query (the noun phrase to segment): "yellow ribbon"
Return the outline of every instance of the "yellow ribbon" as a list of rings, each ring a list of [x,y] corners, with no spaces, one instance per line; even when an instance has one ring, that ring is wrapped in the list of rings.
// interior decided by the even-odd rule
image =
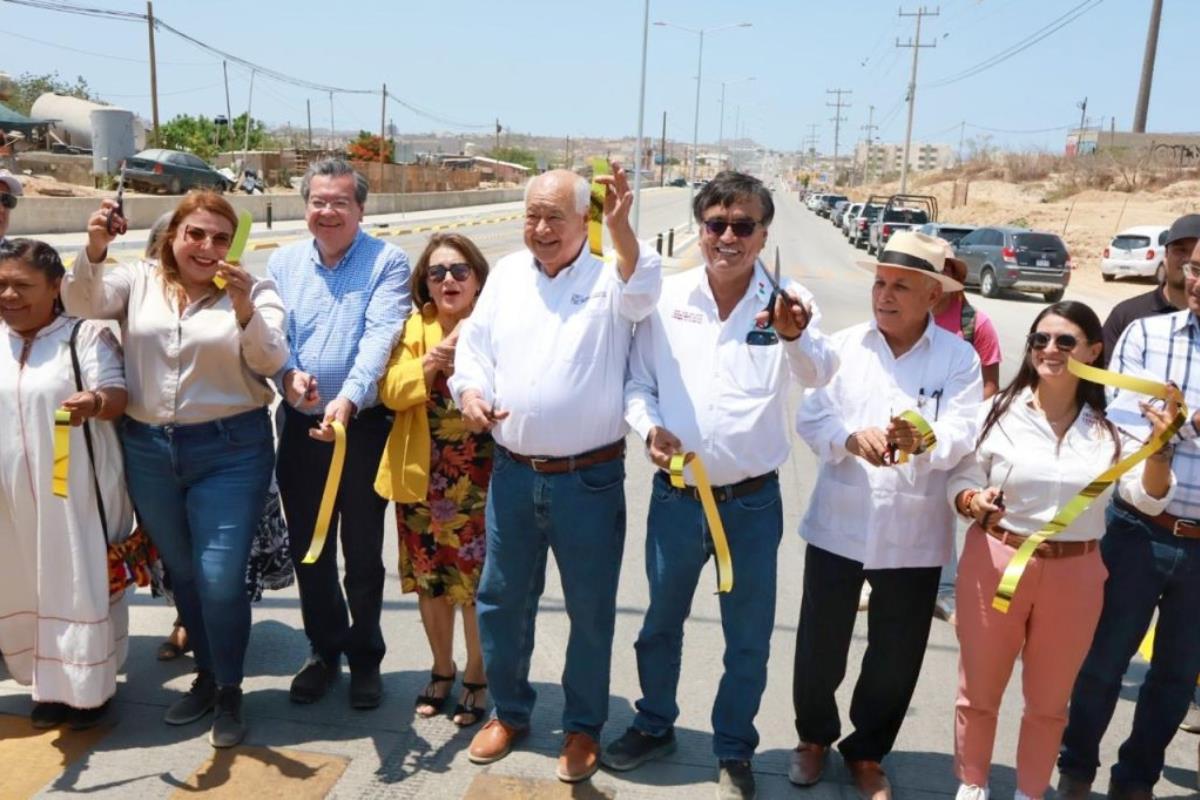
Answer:
[[[612,171],[606,158],[593,158],[592,162],[593,172],[593,181],[590,189],[591,195],[588,216],[588,234],[589,248],[591,253],[598,256],[603,254],[603,225],[604,205],[607,189],[605,185],[596,181],[595,177],[610,175]]]
[[[53,454],[52,490],[53,494],[59,497],[67,497],[69,462],[70,412],[63,409],[55,409],[54,416]]]
[[[1155,639],[1155,628],[1152,626],[1147,632],[1143,640],[1138,649],[1138,653],[1148,662],[1152,662]],[[1196,685],[1200,685],[1200,680],[1199,678]]]
[[[992,602],[992,607],[1003,613],[1007,613],[1020,580],[1034,551],[1040,543],[1053,537],[1067,527],[1100,495],[1126,472],[1143,461],[1170,441],[1188,419],[1186,406],[1181,400],[1176,416],[1162,433],[1149,439],[1147,443],[1135,452],[1104,471],[1082,490],[1060,507],[1050,522],[1025,540],[1007,565]],[[1068,362],[1069,371],[1081,379],[1165,400],[1168,396],[1168,385],[1162,383],[1089,366],[1072,358]]]
[[[309,548],[302,561],[303,565],[315,563],[320,556],[324,547],[341,480],[345,457],[346,445],[346,432],[342,423],[336,420],[329,423],[335,434],[333,454],[319,507],[317,518]]]
[[[933,449],[937,442],[936,436],[930,424],[915,410],[907,410],[898,415],[898,418],[907,421],[916,428],[921,437],[921,445],[917,452],[925,452]],[[898,456],[898,463],[903,464],[909,462],[910,454],[906,451],[900,450]]]
[[[718,593],[730,592],[733,587],[733,570],[729,546],[709,479],[702,460],[695,452],[671,456],[669,468],[671,486],[684,490],[687,486],[684,476],[685,467],[690,466],[695,484],[713,541],[718,575]]]

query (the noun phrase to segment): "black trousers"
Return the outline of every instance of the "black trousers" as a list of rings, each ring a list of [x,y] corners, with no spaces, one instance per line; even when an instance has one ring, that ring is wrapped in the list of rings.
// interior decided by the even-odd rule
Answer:
[[[319,420],[280,403],[277,412],[281,426],[276,470],[281,499],[288,524],[291,550],[296,569],[305,631],[314,653],[334,664],[345,654],[352,670],[378,666],[386,650],[380,623],[385,573],[382,555],[386,501],[374,491],[375,478],[392,423],[392,414],[380,405],[359,413],[347,427],[347,446],[342,478],[325,546],[315,564],[301,564],[311,542],[333,450],[332,444],[312,439],[307,433]],[[345,568],[344,593],[338,583],[337,547],[339,534]]]
[[[940,567],[867,570],[862,564],[808,544],[804,572],[804,587],[794,662],[793,697],[797,733],[802,740],[829,747],[842,736],[835,692],[844,678],[862,585],[866,580],[872,588],[868,616],[868,643],[851,701],[850,718],[854,731],[837,745],[845,759],[880,761],[891,751],[911,701],[925,654],[940,577]]]

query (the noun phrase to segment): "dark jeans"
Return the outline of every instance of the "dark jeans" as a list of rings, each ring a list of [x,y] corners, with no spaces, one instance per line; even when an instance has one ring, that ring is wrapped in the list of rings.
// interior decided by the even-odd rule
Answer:
[[[277,413],[282,419],[277,465],[277,477],[299,586],[304,629],[314,652],[330,663],[337,663],[344,652],[352,670],[378,667],[386,650],[380,623],[385,572],[382,555],[386,501],[374,491],[375,478],[393,418],[381,405],[360,412],[347,427],[347,445],[343,473],[324,551],[314,564],[301,564],[311,542],[334,445],[312,439],[307,433],[319,419],[299,412],[282,402]],[[345,566],[344,595],[338,584],[338,532]]]
[[[552,551],[559,570],[570,629],[562,678],[564,696],[562,732],[584,732],[597,740],[608,715],[611,654],[616,612],[616,596],[626,528],[623,457],[564,474],[537,473],[497,446],[486,506],[486,556],[476,599],[482,651],[496,716],[509,725],[527,729],[537,695],[528,679],[535,638],[535,624],[540,596],[544,590],[547,553]]]
[[[717,504],[729,544],[735,579],[733,589],[719,598],[725,644],[722,674],[712,712],[713,750],[719,760],[751,760],[760,739],[754,723],[766,684],[771,635],[774,628],[778,549],[783,527],[779,479],[773,476],[764,486],[749,495]],[[647,525],[646,570],[651,599],[635,646],[642,697],[637,702],[636,728],[655,737],[670,732],[679,713],[676,695],[680,673],[684,628],[703,567],[713,553],[713,542],[699,501],[671,488],[664,472],[655,475]]]
[[[1200,629],[1196,617],[1200,607],[1200,540],[1178,538],[1141,517],[1127,507],[1114,503],[1108,509],[1108,525],[1100,547],[1109,575],[1105,585],[1103,610],[1088,654],[1074,686],[1059,762],[1060,771],[1084,780],[1093,780],[1099,764],[1099,745],[1114,712],[1125,672],[1158,609],[1154,656],[1139,693],[1132,729],[1121,747],[1110,778],[1124,788],[1152,788],[1161,775],[1165,751],[1187,711],[1200,671]]]
[[[863,580],[872,585],[868,617],[868,644],[851,702],[850,720],[855,730],[837,745],[845,760],[880,760],[890,752],[910,704],[923,661],[941,572],[941,567],[865,569],[861,563],[810,545],[806,548],[803,594],[793,673],[793,695],[797,734],[804,741],[830,747],[840,737],[841,727],[835,692],[844,678]]]
[[[197,668],[212,671],[219,685],[240,686],[251,621],[250,601],[245,590],[245,578],[252,542],[265,506],[274,456],[270,420],[265,408],[201,424],[176,426],[151,426],[123,417],[119,427],[130,494],[147,531],[169,571],[178,612],[194,650]]]

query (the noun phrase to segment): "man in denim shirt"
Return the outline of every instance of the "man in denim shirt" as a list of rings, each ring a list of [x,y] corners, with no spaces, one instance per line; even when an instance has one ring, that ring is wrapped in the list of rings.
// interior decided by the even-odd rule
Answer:
[[[367,235],[360,227],[368,189],[366,179],[340,158],[311,164],[301,185],[308,227],[314,238],[281,249],[273,255],[267,267],[289,312],[288,331],[291,358],[277,380],[286,398],[277,412],[280,431],[277,473],[300,589],[302,616],[313,653],[292,682],[290,696],[295,703],[312,703],[322,696],[339,673],[341,656],[345,653],[351,670],[350,702],[354,708],[375,708],[383,698],[379,667],[386,649],[380,625],[384,576],[382,549],[386,501],[373,491],[374,478],[391,426],[391,418],[377,400],[377,384],[410,309],[408,257],[400,249]],[[333,537],[314,564],[301,564],[311,542],[332,452],[334,420],[345,426],[348,435],[345,465],[330,530],[339,529],[345,568],[345,596],[338,583],[337,544]]]

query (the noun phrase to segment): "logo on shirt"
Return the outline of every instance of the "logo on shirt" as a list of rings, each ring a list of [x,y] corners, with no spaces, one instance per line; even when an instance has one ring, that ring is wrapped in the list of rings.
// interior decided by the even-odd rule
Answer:
[[[571,294],[571,303],[574,305],[582,305],[594,300],[601,300],[607,298],[608,294],[607,290],[600,290],[587,295],[575,293]]]
[[[671,318],[682,321],[687,322],[700,324],[704,322],[704,317],[702,313],[680,309],[674,309],[671,313]]]

